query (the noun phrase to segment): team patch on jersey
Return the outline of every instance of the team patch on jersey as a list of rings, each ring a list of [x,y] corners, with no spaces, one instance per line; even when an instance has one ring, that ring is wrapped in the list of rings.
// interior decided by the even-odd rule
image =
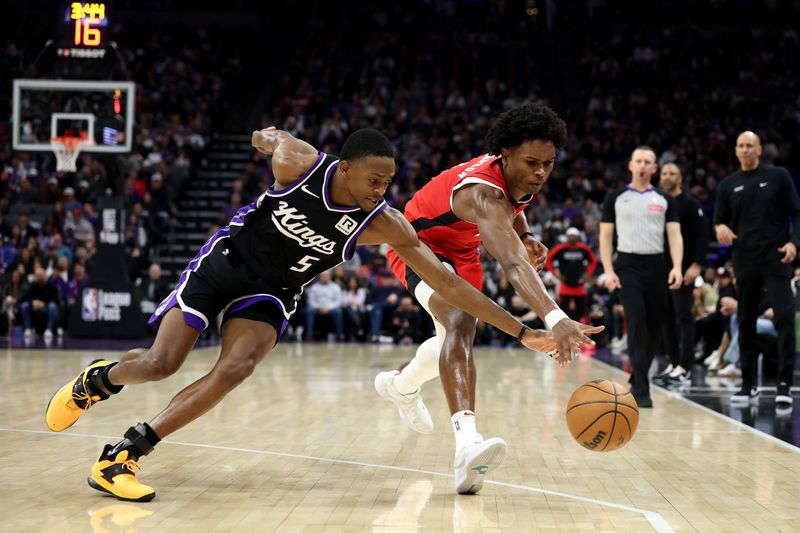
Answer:
[[[351,234],[356,228],[358,224],[354,219],[347,215],[343,215],[341,219],[336,223],[335,228],[344,234],[347,235]]]

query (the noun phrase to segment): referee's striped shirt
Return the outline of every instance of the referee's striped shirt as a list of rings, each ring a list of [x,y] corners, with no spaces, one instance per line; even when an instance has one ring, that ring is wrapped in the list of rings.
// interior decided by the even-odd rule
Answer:
[[[672,196],[652,186],[643,192],[629,187],[610,192],[604,200],[601,222],[614,223],[617,239],[617,252],[642,255],[660,254],[664,252],[665,242],[665,230],[667,222],[679,222],[676,205]]]

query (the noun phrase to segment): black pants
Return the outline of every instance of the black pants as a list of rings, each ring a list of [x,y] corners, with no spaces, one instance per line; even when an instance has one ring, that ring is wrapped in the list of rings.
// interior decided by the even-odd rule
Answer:
[[[690,370],[694,362],[693,350],[695,342],[695,322],[693,314],[693,286],[682,285],[680,289],[669,290],[669,320],[664,322],[664,347],[670,359],[670,363],[675,366],[679,365],[686,370]]]
[[[632,393],[636,396],[649,395],[649,383],[648,372],[654,356],[659,346],[662,334],[662,325],[668,317],[668,298],[667,271],[662,254],[642,255],[619,253],[615,267],[621,283],[620,296],[625,312],[627,326],[628,350],[632,371],[630,380]]]
[[[579,321],[584,317],[586,310],[587,296],[574,296],[560,295],[559,300],[559,307],[567,314],[569,318],[575,321]]]
[[[695,322],[695,339],[698,341],[703,341],[704,348],[702,357],[704,359],[710,355],[712,351],[717,349],[721,342],[723,334],[726,330],[726,323],[720,313],[717,311],[700,319]]]
[[[739,339],[741,356],[741,367],[744,386],[755,386],[757,379],[757,359],[759,351],[756,335],[756,321],[759,314],[759,304],[763,288],[766,288],[769,303],[774,311],[773,321],[778,333],[778,370],[777,381],[792,385],[793,380],[795,353],[794,306],[789,275],[767,274],[762,270],[734,265],[738,294]]]

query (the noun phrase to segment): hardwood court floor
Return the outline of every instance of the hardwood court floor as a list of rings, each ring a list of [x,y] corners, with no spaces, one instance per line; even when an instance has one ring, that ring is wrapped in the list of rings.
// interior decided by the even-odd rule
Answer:
[[[516,350],[482,349],[475,352],[479,370],[478,425],[484,436],[501,436],[509,442],[509,457],[478,496],[455,496],[451,474],[453,443],[446,406],[438,380],[422,390],[437,427],[434,435],[419,435],[402,426],[394,409],[374,393],[371,381],[378,370],[394,367],[414,353],[412,348],[341,345],[289,345],[281,345],[249,379],[206,416],[174,434],[141,461],[140,479],[158,489],[155,501],[142,504],[123,503],[88,488],[85,479],[104,442],[114,442],[131,424],[153,418],[177,391],[210,369],[217,355],[216,348],[196,349],[178,374],[162,382],[129,387],[111,401],[98,405],[67,432],[56,434],[44,428],[44,408],[53,391],[101,353],[10,349],[0,353],[0,529],[4,531],[420,531],[800,531],[800,450],[660,390],[652,392],[656,408],[643,411],[637,435],[625,449],[610,453],[588,452],[571,439],[562,412],[576,385],[600,377],[625,382],[625,374],[588,358],[560,370],[545,356]]]

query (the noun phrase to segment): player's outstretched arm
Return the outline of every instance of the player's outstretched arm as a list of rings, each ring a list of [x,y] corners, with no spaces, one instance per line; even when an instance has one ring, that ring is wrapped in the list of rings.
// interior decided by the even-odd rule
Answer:
[[[392,246],[396,253],[435,291],[453,305],[517,338],[529,349],[544,352],[553,352],[557,346],[549,332],[539,331],[528,328],[502,308],[468,283],[445,267],[428,247],[419,240],[413,228],[400,212],[390,207],[383,211],[358,238],[358,245],[387,243]]]
[[[274,126],[254,131],[251,138],[251,145],[262,153],[272,156],[272,170],[277,182],[283,186],[287,186],[299,179],[316,161],[319,154],[318,150],[306,142],[296,138],[286,131],[278,130]]]
[[[459,218],[473,221],[477,224],[484,245],[489,253],[496,258],[507,275],[507,279],[538,316],[544,319],[553,332],[560,354],[559,362],[568,362],[574,354],[578,353],[582,343],[595,344],[587,335],[601,332],[604,327],[590,327],[568,319],[548,294],[537,272],[530,263],[527,251],[514,230],[513,223],[513,212],[502,191],[487,185],[475,185],[458,192],[453,203],[454,210]]]

